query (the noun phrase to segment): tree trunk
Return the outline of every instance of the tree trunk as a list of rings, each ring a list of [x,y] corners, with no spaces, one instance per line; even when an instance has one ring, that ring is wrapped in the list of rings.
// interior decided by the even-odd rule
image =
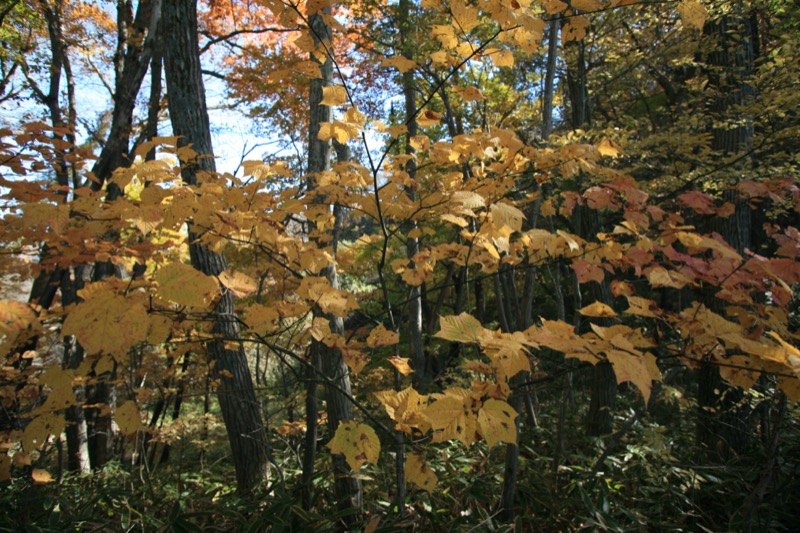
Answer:
[[[131,16],[124,16],[121,12],[118,19],[120,27],[117,53],[114,104],[108,138],[92,170],[96,180],[91,185],[96,190],[100,190],[116,168],[130,164],[129,153],[134,109],[137,96],[151,60],[157,36],[157,30],[161,17],[161,0],[143,0],[139,2],[135,18],[131,21],[126,20]],[[120,191],[108,190],[112,195]]]
[[[229,347],[240,338],[239,325],[235,315],[234,298],[230,291],[225,291],[214,309],[214,325],[212,331],[221,339],[209,342],[207,347],[214,364],[215,377],[219,380],[218,397],[232,452],[239,492],[246,493],[259,486],[267,476],[269,467],[269,443],[261,413],[261,406],[256,396],[247,360],[241,342],[234,348]],[[190,184],[197,184],[197,171],[214,172],[215,168],[205,96],[200,64],[197,34],[196,0],[171,0],[163,5],[163,19],[165,62],[169,109],[174,134],[181,137],[180,145],[190,144],[200,156],[195,165],[184,165],[182,171],[183,180]],[[191,265],[206,275],[218,275],[228,268],[225,257],[200,244],[197,232],[190,227],[189,236]]]
[[[741,6],[735,6],[733,11],[706,23],[703,32],[709,40],[706,61],[712,95],[709,107],[714,122],[712,148],[726,158],[751,149],[754,134],[752,120],[740,111],[755,98],[754,88],[750,80],[754,67],[753,30],[750,18],[741,11]],[[701,452],[722,461],[744,451],[750,440],[752,407],[745,400],[743,391],[724,382],[712,360],[703,363],[698,376],[698,416],[696,442]],[[750,246],[752,227],[750,207],[746,202],[739,201],[735,191],[729,189],[724,192],[724,199],[736,205],[734,214],[727,218],[715,218],[711,230],[719,232],[726,241],[741,254]],[[743,165],[734,165],[727,182],[727,186],[734,186],[744,171]]]
[[[326,387],[327,412],[330,432],[334,435],[339,423],[353,420],[353,405],[350,399],[352,395],[348,368],[343,358],[340,350],[328,347],[316,341],[311,341],[319,345],[311,348],[319,350],[321,369],[330,386]],[[330,169],[330,159],[331,143],[322,141],[318,137],[321,123],[331,121],[331,108],[321,104],[323,88],[332,84],[333,67],[332,58],[328,57],[320,66],[321,78],[311,79],[310,90],[309,152],[308,157],[309,190],[313,187],[314,181],[313,174]],[[343,455],[333,455],[333,461],[335,498],[338,506],[343,511],[360,510],[362,506],[362,496],[360,482],[354,477]],[[331,30],[323,18],[324,14],[330,16],[330,7],[309,16],[310,29],[316,44],[322,42],[331,47]],[[339,282],[335,265],[328,265],[321,273],[335,290],[339,288]],[[331,332],[341,335],[345,332],[342,317],[328,315]],[[337,230],[334,228],[332,245],[335,251]],[[334,212],[335,224],[338,224],[338,218]],[[346,520],[354,520],[355,516],[351,515]],[[324,198],[319,198],[315,201],[324,202]]]
[[[412,386],[422,394],[427,394],[430,382],[430,366],[425,355],[422,336],[423,324],[423,311],[422,290],[421,286],[408,286],[408,295],[406,329],[408,334],[411,364],[414,370],[412,377]],[[418,129],[416,118],[417,111],[416,107],[414,69],[410,69],[402,74],[402,85],[405,108],[405,124],[407,128],[405,148],[405,153],[413,156],[415,151],[411,144],[411,139],[417,135]],[[414,43],[408,38],[411,31],[411,0],[400,0],[398,5],[399,35],[403,57],[413,61]],[[419,239],[410,235],[406,240],[406,253],[409,263],[420,250]],[[412,157],[406,164],[406,170],[412,183],[416,180],[416,162]],[[412,202],[417,201],[414,187],[406,187],[406,194]],[[407,236],[417,227],[416,222],[410,220],[406,225]],[[409,268],[416,268],[412,263]]]
[[[546,142],[553,130],[553,109],[556,66],[558,51],[560,20],[557,16],[551,20],[548,35],[548,49],[542,107],[542,137]]]

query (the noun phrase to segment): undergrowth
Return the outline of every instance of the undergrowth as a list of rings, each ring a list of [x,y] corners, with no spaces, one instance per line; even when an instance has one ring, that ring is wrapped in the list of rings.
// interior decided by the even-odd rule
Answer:
[[[527,427],[522,436],[515,522],[509,524],[499,521],[499,495],[501,491],[505,447],[452,443],[420,447],[439,480],[436,490],[430,493],[409,487],[405,512],[400,514],[394,503],[392,450],[386,446],[379,466],[365,466],[360,473],[364,492],[364,515],[350,518],[336,511],[328,465],[330,458],[321,442],[312,508],[303,510],[298,438],[275,438],[274,465],[271,483],[247,497],[237,495],[223,433],[206,432],[204,441],[187,437],[174,441],[169,462],[154,467],[142,461],[115,462],[88,475],[65,474],[59,482],[37,485],[18,477],[0,491],[0,531],[235,531],[340,531],[355,522],[358,530],[377,532],[402,531],[734,531],[790,531],[797,524],[800,493],[800,429],[796,412],[788,414],[780,435],[779,455],[768,472],[767,446],[755,441],[749,453],[719,465],[698,461],[693,444],[693,420],[687,405],[657,405],[637,419],[624,434],[594,439],[583,437],[581,412],[571,412],[563,422],[563,449],[554,463],[558,424],[556,406],[541,405],[537,427]],[[623,427],[634,414],[633,407],[619,409],[617,427]],[[669,419],[669,430],[657,421]]]

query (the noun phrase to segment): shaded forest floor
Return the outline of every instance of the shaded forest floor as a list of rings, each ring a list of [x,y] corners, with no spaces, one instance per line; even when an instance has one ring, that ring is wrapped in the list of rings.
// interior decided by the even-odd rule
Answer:
[[[224,429],[214,415],[187,416],[161,431],[162,439],[171,441],[168,460],[154,461],[164,445],[150,443],[147,460],[136,460],[130,441],[120,460],[90,475],[78,476],[64,473],[59,481],[35,485],[18,479],[0,492],[0,531],[333,531],[345,529],[375,531],[791,531],[800,517],[800,425],[795,408],[790,407],[779,432],[777,449],[759,438],[759,425],[747,454],[719,463],[701,459],[694,447],[694,407],[679,390],[666,387],[649,411],[637,414],[633,407],[618,409],[615,434],[593,440],[583,436],[582,412],[569,406],[559,424],[559,401],[539,401],[536,426],[524,429],[515,523],[501,523],[498,511],[505,445],[488,448],[482,443],[466,447],[456,442],[426,447],[428,463],[440,480],[434,492],[409,491],[407,512],[401,516],[393,506],[393,460],[384,458],[378,467],[367,465],[360,472],[364,495],[364,515],[356,517],[341,515],[332,500],[332,483],[325,440],[320,443],[313,507],[303,510],[300,464],[302,436],[288,431],[273,432],[274,462],[270,485],[249,497],[238,497]],[[52,473],[58,471],[58,445],[43,459]],[[554,460],[561,425],[563,449]],[[770,409],[769,399],[761,398],[762,409]],[[767,457],[770,449],[778,450],[774,458]]]

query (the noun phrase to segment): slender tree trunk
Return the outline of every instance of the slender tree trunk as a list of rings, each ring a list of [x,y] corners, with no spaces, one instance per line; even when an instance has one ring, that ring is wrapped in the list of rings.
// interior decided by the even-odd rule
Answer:
[[[350,399],[352,395],[349,371],[340,350],[328,347],[316,341],[311,341],[317,344],[312,350],[319,350],[320,363],[323,374],[331,386],[326,387],[327,412],[330,432],[334,434],[339,424],[353,419],[353,405]],[[331,143],[321,141],[318,137],[321,123],[331,121],[331,108],[321,104],[323,88],[332,84],[333,66],[332,59],[328,57],[320,66],[321,78],[311,80],[310,91],[309,153],[308,158],[309,189],[313,188],[313,174],[330,169],[330,159]],[[343,455],[333,455],[333,462],[335,495],[339,508],[345,511],[362,509],[362,496],[360,482],[354,477]],[[331,29],[325,21],[323,15],[331,16],[329,7],[309,17],[310,28],[316,44],[323,43],[331,50],[332,42]],[[330,285],[335,289],[340,287],[335,265],[328,265],[321,273],[327,278]],[[331,332],[341,335],[345,332],[342,317],[328,315]],[[338,229],[334,228],[333,243],[334,251],[337,246],[336,237]],[[347,520],[354,520],[356,516],[350,516]],[[334,211],[334,219],[338,219]],[[325,199],[317,198],[321,202]]]
[[[269,467],[269,443],[246,357],[241,342],[234,348],[230,347],[240,336],[239,324],[235,315],[234,298],[230,291],[225,291],[214,309],[214,325],[212,330],[221,340],[209,342],[207,348],[214,363],[214,373],[219,382],[218,397],[232,452],[239,492],[246,493],[259,486],[267,476]],[[190,184],[197,184],[199,171],[213,173],[215,168],[208,116],[200,64],[197,33],[196,0],[170,0],[163,5],[163,17],[165,64],[170,115],[174,134],[181,137],[181,145],[191,144],[196,152],[201,155],[195,165],[184,165],[182,172],[184,181]],[[225,257],[200,244],[196,230],[190,227],[189,238],[191,264],[204,274],[217,276],[228,268]]]
[[[559,17],[554,17],[551,22],[548,33],[548,50],[543,94],[542,111],[543,120],[542,125],[542,138],[547,141],[553,130],[553,111],[556,65],[558,53],[558,48],[560,21]]]
[[[421,286],[408,286],[408,295],[406,329],[408,334],[411,364],[414,370],[412,377],[412,386],[422,394],[427,393],[430,382],[430,366],[425,355],[422,336],[423,326],[423,313],[422,290]],[[415,151],[410,141],[418,132],[414,69],[410,69],[402,74],[402,87],[404,99],[406,134],[405,153],[412,156],[406,164],[406,170],[412,183],[416,181],[416,161],[412,158]],[[412,61],[415,43],[409,38],[412,31],[411,20],[412,4],[410,0],[400,0],[398,5],[399,36],[402,56]],[[411,259],[420,251],[419,238],[412,236],[408,236],[406,240],[406,252],[411,268],[415,268]],[[412,202],[416,201],[414,186],[406,188],[406,194]],[[407,235],[410,235],[417,226],[416,222],[410,220],[406,225]]]
[[[309,366],[306,372],[306,398],[305,402],[306,428],[302,468],[303,490],[302,501],[304,509],[308,510],[312,508],[314,495],[313,484],[316,456],[316,448],[318,436],[318,420],[319,416],[318,395],[318,375],[321,371],[319,359],[319,343],[313,343],[310,349],[309,358]]]

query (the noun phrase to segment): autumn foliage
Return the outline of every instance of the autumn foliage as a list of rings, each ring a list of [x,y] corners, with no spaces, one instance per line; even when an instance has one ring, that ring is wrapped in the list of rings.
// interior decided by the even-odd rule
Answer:
[[[340,354],[349,370],[355,416],[326,435],[324,407],[319,414],[321,443],[332,455],[343,455],[352,477],[373,467],[401,473],[385,499],[413,490],[392,508],[403,520],[421,490],[431,495],[447,481],[437,450],[457,445],[502,465],[496,450],[529,446],[540,400],[589,404],[591,394],[572,380],[609,389],[591,369],[612,368],[612,389],[634,413],[631,421],[614,401],[600,408],[617,419],[603,436],[610,454],[633,424],[679,395],[685,419],[698,404],[706,416],[724,417],[731,407],[720,398],[706,404],[694,375],[718,371],[715,399],[736,390],[739,406],[800,401],[796,287],[800,286],[800,186],[797,179],[798,102],[791,88],[797,80],[796,32],[780,30],[767,2],[753,2],[745,18],[765,30],[753,68],[740,82],[760,97],[720,107],[716,60],[706,57],[715,20],[740,20],[725,2],[690,0],[653,4],[632,0],[425,1],[411,4],[414,30],[400,35],[396,5],[368,2],[278,2],[210,2],[199,10],[205,59],[226,81],[227,96],[276,137],[307,144],[308,89],[327,59],[333,62],[333,79],[315,105],[332,107],[332,119],[321,124],[318,137],[333,152],[349,145],[352,157],[340,157],[324,171],[306,175],[302,159],[286,151],[244,162],[234,173],[199,172],[195,183],[180,174],[206,157],[172,135],[142,139],[106,181],[89,172],[97,153],[76,140],[70,124],[5,118],[0,131],[0,271],[9,286],[0,305],[0,482],[44,484],[64,476],[55,455],[75,409],[112,417],[116,451],[131,464],[149,460],[154,446],[169,442],[160,404],[201,398],[227,378],[207,349],[215,341],[246,352],[274,439],[298,444],[310,421],[294,409],[318,381],[330,394],[341,386],[312,359],[313,345]],[[64,28],[68,53],[92,61],[76,42],[97,24],[115,28],[104,10],[77,15],[93,3],[74,2]],[[562,38],[554,109],[542,108],[543,89],[531,76],[545,76],[548,39]],[[35,1],[8,7],[3,32],[31,24],[42,43],[48,34]],[[234,295],[239,338],[222,338],[215,327],[215,309],[223,295]],[[190,243],[226,256],[229,268],[214,277],[200,272],[190,256]],[[424,360],[413,359],[408,302],[420,294]],[[579,69],[594,117],[573,123]],[[722,462],[746,453],[720,437],[718,449],[696,448]],[[492,481],[498,488],[532,472],[507,458],[505,474]],[[392,99],[405,88],[415,95],[416,115],[406,116]],[[109,403],[93,404],[84,392],[103,385],[116,390]],[[715,138],[748,127],[747,142],[723,146]],[[35,280],[31,298],[10,299],[11,285]],[[556,131],[541,133],[542,113],[553,114]],[[329,27],[330,38],[312,32],[315,15]],[[562,443],[550,449],[557,484]],[[526,508],[512,493],[500,509]],[[12,102],[31,93],[23,80]],[[563,433],[564,414],[547,422]],[[288,374],[295,384],[275,391]],[[756,422],[745,422],[745,432],[755,434]],[[358,480],[367,493],[373,478]],[[402,39],[415,42],[411,55]]]

